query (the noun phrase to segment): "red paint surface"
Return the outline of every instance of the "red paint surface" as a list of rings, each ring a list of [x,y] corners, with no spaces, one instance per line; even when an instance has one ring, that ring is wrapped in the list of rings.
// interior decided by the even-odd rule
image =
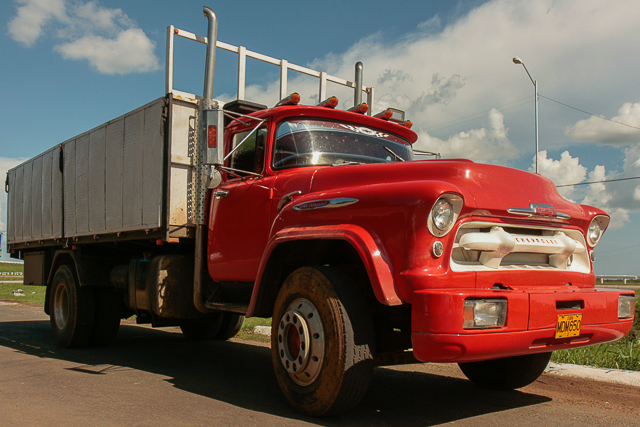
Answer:
[[[327,239],[346,241],[355,249],[367,271],[374,294],[379,302],[386,305],[412,304],[412,325],[414,352],[421,361],[469,361],[569,348],[619,339],[630,329],[632,320],[617,320],[617,292],[594,291],[595,274],[554,270],[451,271],[449,260],[457,227],[468,221],[489,222],[497,226],[514,225],[578,230],[584,235],[593,216],[607,214],[597,208],[571,203],[560,196],[551,181],[538,175],[505,167],[474,163],[467,160],[438,160],[339,166],[310,166],[275,171],[271,166],[274,136],[279,121],[291,117],[308,117],[339,120],[394,133],[413,143],[418,135],[405,127],[363,115],[325,108],[287,106],[261,111],[253,115],[269,119],[263,177],[243,180],[226,175],[220,189],[229,190],[229,195],[219,200],[212,197],[209,212],[208,268],[213,280],[252,282],[256,284],[247,315],[254,313],[265,268],[277,246],[294,240]],[[462,306],[467,297],[506,298],[509,309],[506,325],[498,330],[462,330]],[[436,259],[430,251],[435,238],[427,229],[427,220],[435,200],[447,192],[463,198],[463,206],[454,229],[441,239],[444,255]],[[557,311],[556,301],[582,301],[583,322],[580,337],[554,341],[555,324],[558,314],[574,314],[576,310]],[[510,208],[527,209],[532,203],[550,205],[554,208],[542,208],[531,218],[507,212]],[[340,198],[358,199],[356,203],[333,208],[325,201]],[[280,199],[294,193],[291,201],[278,210]],[[242,126],[236,123],[227,128],[227,147],[230,133]],[[556,213],[569,214],[570,220],[557,220]],[[498,283],[507,290],[491,290]],[[294,205],[305,206],[304,210],[293,210]]]

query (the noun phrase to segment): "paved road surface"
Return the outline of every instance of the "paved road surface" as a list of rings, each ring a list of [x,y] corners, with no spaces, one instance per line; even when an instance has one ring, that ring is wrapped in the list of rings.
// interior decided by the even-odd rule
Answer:
[[[267,346],[244,341],[194,343],[186,340],[174,329],[157,330],[133,325],[123,325],[116,344],[110,348],[74,350],[60,349],[53,345],[48,320],[40,307],[10,305],[0,302],[0,425],[4,427],[23,426],[155,426],[292,426],[309,425],[332,426],[422,426],[443,424],[457,426],[640,426],[640,388],[545,375],[535,383],[516,392],[493,392],[477,388],[464,379],[455,365],[410,365],[376,370],[371,387],[363,403],[352,412],[342,417],[317,419],[302,416],[290,409],[277,388]]]

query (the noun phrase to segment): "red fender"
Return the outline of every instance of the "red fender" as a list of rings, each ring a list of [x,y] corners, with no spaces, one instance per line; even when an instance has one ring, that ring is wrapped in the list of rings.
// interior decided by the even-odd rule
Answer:
[[[348,241],[357,251],[366,269],[377,300],[383,304],[391,306],[401,305],[402,301],[397,294],[389,264],[385,260],[374,239],[364,228],[350,224],[341,224],[328,226],[290,228],[279,231],[268,242],[267,249],[263,255],[246,317],[251,317],[255,310],[263,274],[272,252],[279,245],[286,242],[296,240],[327,239],[336,239]]]

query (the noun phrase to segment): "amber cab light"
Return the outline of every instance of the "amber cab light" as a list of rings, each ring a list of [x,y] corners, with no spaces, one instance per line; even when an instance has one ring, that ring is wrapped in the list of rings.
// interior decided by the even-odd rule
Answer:
[[[338,105],[339,101],[337,97],[333,96],[331,96],[331,97],[325,100],[318,104],[318,106],[329,108],[334,108]]]
[[[375,115],[373,116],[384,120],[388,120],[393,116],[393,112],[391,109],[387,109]]]
[[[363,114],[367,112],[369,108],[368,104],[364,103],[361,103],[361,104],[355,106],[347,110],[347,111],[352,112],[359,113]]]
[[[216,148],[217,146],[217,129],[216,125],[209,125],[207,130],[208,146],[210,148]]]
[[[278,102],[275,106],[276,107],[288,105],[297,105],[300,101],[300,95],[296,92],[295,92],[290,95],[284,98]]]

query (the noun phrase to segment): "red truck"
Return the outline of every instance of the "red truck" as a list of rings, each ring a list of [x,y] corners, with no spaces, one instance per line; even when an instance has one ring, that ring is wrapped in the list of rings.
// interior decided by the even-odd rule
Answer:
[[[8,251],[25,262],[25,284],[47,286],[46,308],[56,343],[66,348],[108,344],[115,338],[121,319],[135,314],[138,323],[178,327],[190,339],[228,339],[237,333],[245,316],[272,317],[272,360],[279,386],[291,405],[303,413],[319,416],[344,412],[362,399],[374,366],[422,362],[457,363],[470,381],[488,388],[515,389],[533,382],[544,371],[552,352],[616,340],[627,334],[634,320],[634,292],[595,288],[594,249],[610,221],[603,210],[563,200],[550,180],[528,172],[464,160],[416,160],[412,146],[418,138],[401,111],[389,109],[372,116],[373,88],[362,86],[362,65],[357,63],[354,83],[217,41],[217,18],[207,7],[208,38],[168,27],[166,96],[56,146],[8,172]],[[207,43],[205,88],[203,98],[172,89],[174,36]],[[281,67],[281,99],[274,108],[244,100],[246,57],[256,58]],[[238,99],[224,104],[212,99],[216,47],[238,53]],[[301,106],[299,94],[287,95],[287,73],[292,70],[319,77],[321,104]],[[354,107],[341,112],[336,97],[326,97],[327,81],[354,88]]]

